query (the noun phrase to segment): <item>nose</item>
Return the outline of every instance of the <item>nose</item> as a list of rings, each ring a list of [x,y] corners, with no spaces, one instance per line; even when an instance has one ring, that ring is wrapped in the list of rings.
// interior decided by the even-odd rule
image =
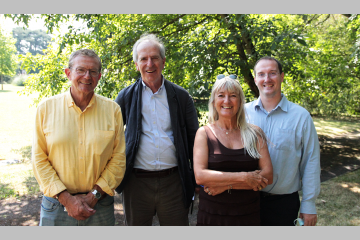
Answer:
[[[90,71],[91,70],[87,70],[85,73],[85,75],[83,77],[87,79],[90,78],[91,78]]]
[[[153,64],[153,61],[150,57],[147,62],[147,64],[150,68]]]
[[[224,101],[226,103],[228,103],[230,101],[229,96],[225,96]]]

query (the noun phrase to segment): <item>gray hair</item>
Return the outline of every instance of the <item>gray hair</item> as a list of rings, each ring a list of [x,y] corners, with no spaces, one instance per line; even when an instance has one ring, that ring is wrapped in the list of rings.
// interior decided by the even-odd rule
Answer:
[[[264,144],[266,141],[266,137],[262,130],[254,125],[247,123],[245,118],[246,112],[244,105],[246,101],[241,85],[237,79],[233,79],[229,77],[216,80],[216,81],[212,89],[211,94],[208,105],[209,111],[208,120],[210,124],[214,124],[219,119],[219,115],[214,106],[215,102],[215,95],[221,90],[226,90],[230,92],[233,92],[239,96],[239,109],[236,114],[237,126],[240,130],[242,139],[243,139],[244,147],[252,158],[259,158],[261,157],[257,147],[258,138],[261,137]]]
[[[97,70],[101,71],[102,66],[100,57],[92,50],[88,49],[81,49],[72,53],[69,58],[68,68],[71,68],[73,66],[73,62],[76,57],[79,56],[85,56],[93,58],[97,60],[99,64],[99,69]]]
[[[154,34],[144,34],[142,35],[141,35],[140,39],[134,44],[133,49],[133,61],[136,62],[137,62],[138,58],[137,48],[140,43],[147,40],[153,42],[157,44],[159,48],[161,58],[164,59],[165,57],[165,47],[162,41]]]

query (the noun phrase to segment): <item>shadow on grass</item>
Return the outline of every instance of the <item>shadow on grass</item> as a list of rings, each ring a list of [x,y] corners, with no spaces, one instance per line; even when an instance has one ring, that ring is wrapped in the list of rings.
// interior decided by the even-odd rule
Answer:
[[[323,226],[360,226],[360,208],[359,201],[360,193],[358,190],[359,184],[355,182],[348,182],[341,177],[335,181],[330,181],[322,184],[321,189],[320,195],[316,201],[316,206],[318,214],[318,225]]]
[[[325,136],[319,135],[320,148],[321,178],[321,182],[328,180],[332,178],[360,168],[359,151],[359,141],[357,138],[353,139],[346,137],[338,137],[332,138]]]
[[[12,92],[12,90],[0,90],[0,94],[2,92]]]

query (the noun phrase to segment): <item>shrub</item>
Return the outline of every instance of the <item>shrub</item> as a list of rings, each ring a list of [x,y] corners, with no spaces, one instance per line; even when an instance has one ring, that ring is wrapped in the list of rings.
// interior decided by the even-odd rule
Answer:
[[[27,81],[28,75],[18,75],[16,76],[15,76],[12,82],[13,85],[18,86],[24,86],[24,83]]]

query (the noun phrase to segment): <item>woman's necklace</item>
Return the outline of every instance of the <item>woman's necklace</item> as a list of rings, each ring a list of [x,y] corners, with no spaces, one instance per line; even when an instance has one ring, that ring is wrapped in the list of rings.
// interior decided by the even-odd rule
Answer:
[[[217,127],[223,131],[228,135],[228,133],[234,131],[234,130],[238,130],[238,128],[229,129],[229,130],[221,128],[216,122]]]

